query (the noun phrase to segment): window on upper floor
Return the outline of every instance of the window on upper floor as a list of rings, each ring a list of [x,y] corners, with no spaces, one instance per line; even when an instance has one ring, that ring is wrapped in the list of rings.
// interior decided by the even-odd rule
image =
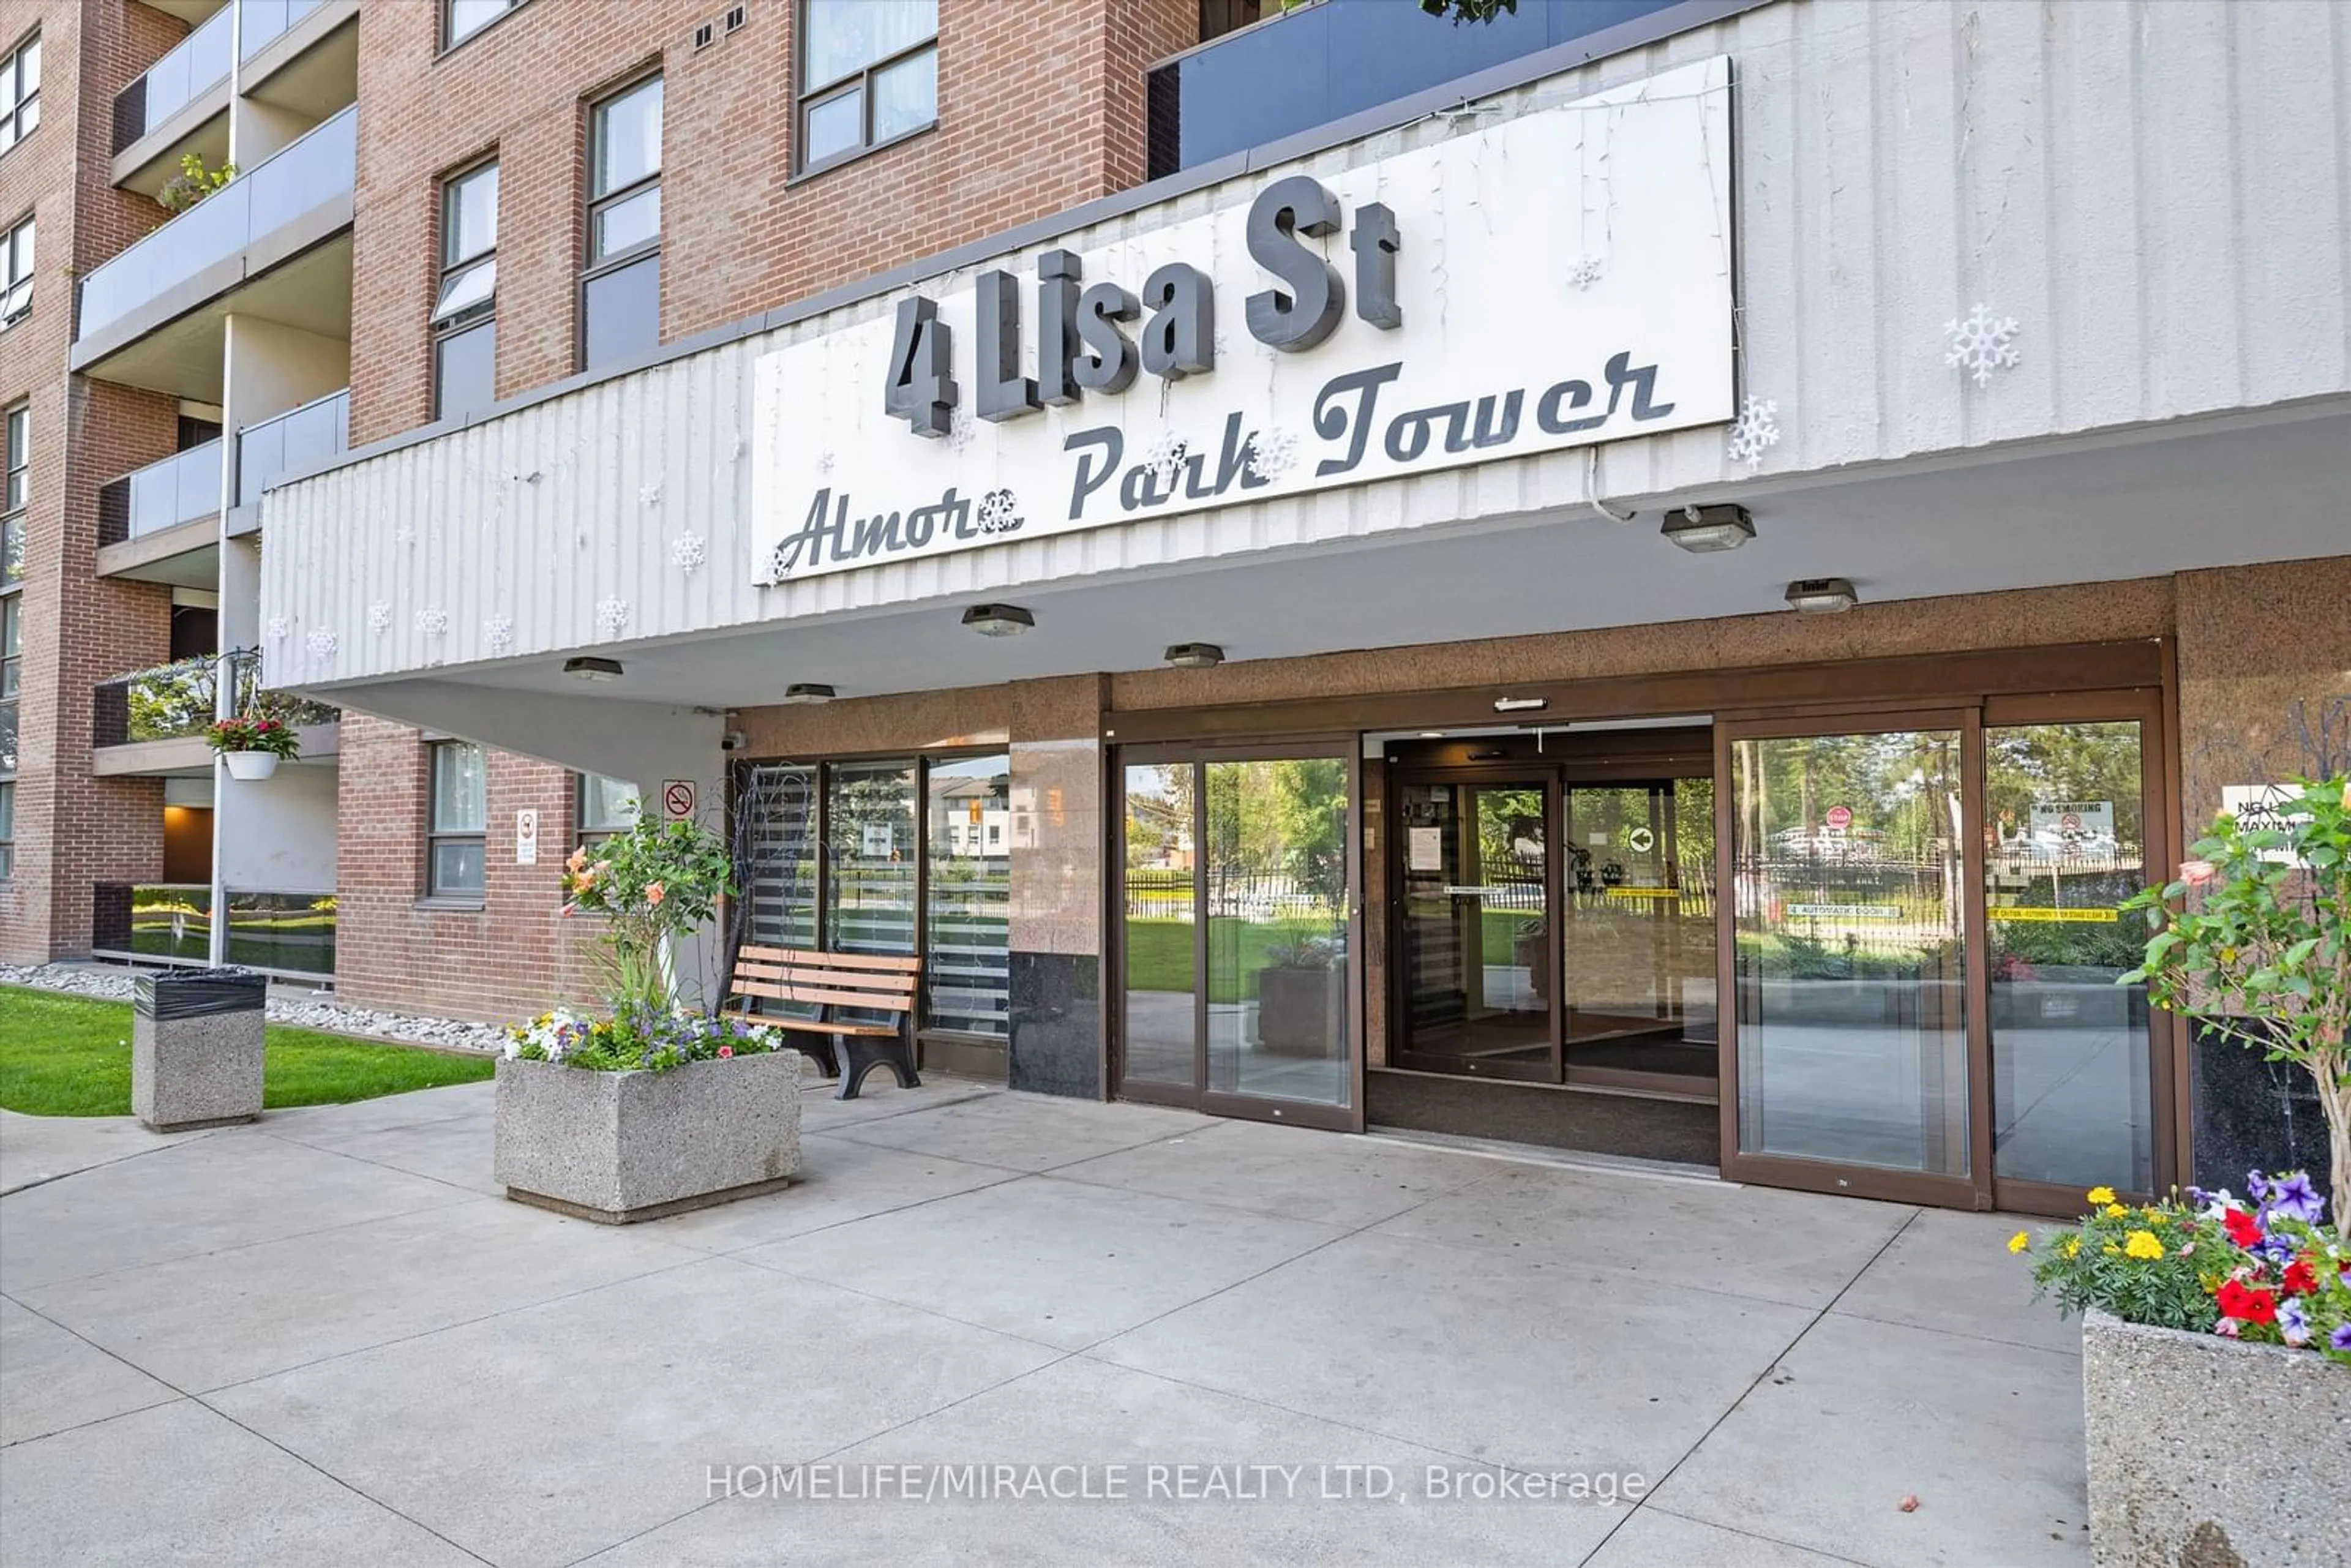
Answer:
[[[449,49],[501,18],[508,12],[522,4],[525,0],[442,0],[442,49]]]
[[[40,116],[39,98],[41,51],[40,37],[37,31],[0,60],[0,153],[9,150],[38,126]]]
[[[433,417],[441,420],[485,408],[495,401],[496,298],[499,167],[494,159],[444,180],[442,186],[441,271],[432,315]]]
[[[14,324],[30,312],[33,300],[35,250],[35,219],[29,214],[0,238],[0,329]]]
[[[0,517],[0,879],[9,875],[12,858],[14,777],[17,769],[19,699],[21,681],[25,603],[23,582],[29,425],[29,407],[20,404],[5,413],[5,510]]]
[[[0,593],[14,588],[23,580],[26,569],[26,520],[29,456],[29,405],[20,404],[7,411],[5,416],[5,505],[0,505]]]
[[[590,844],[629,831],[636,821],[641,804],[639,788],[632,782],[596,775],[578,774],[577,820],[579,843]]]
[[[663,79],[657,75],[635,82],[590,106],[587,246],[581,282],[580,343],[582,368],[591,370],[649,351],[659,344],[661,177],[663,160]]]
[[[479,899],[485,892],[486,835],[486,754],[480,746],[462,741],[442,741],[431,745],[426,891],[429,897]]]
[[[931,126],[937,119],[938,0],[801,0],[799,57],[798,165],[803,173]]]

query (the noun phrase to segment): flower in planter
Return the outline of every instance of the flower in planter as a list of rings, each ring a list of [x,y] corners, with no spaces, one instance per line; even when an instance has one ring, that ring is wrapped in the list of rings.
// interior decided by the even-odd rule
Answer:
[[[731,1044],[719,1046],[716,1053],[717,1058],[723,1060],[731,1059],[734,1054],[734,1050]]]
[[[246,716],[217,720],[205,732],[211,747],[218,753],[263,753],[287,759],[300,757],[299,735],[283,722],[273,718]]]

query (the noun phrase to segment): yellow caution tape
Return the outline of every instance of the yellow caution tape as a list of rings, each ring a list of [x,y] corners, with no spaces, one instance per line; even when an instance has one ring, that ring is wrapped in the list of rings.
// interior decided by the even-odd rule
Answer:
[[[2113,907],[2048,907],[2008,906],[1991,909],[1988,913],[1991,919],[1996,922],[2053,923],[2116,923],[2119,918],[2119,911]]]

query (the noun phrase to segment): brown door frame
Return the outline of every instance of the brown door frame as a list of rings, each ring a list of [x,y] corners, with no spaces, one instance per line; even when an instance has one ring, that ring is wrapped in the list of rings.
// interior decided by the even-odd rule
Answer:
[[[1108,747],[1111,809],[1103,813],[1113,929],[1107,935],[1105,1019],[1108,1048],[1106,1097],[1191,1109],[1208,1114],[1347,1132],[1364,1131],[1364,1049],[1362,859],[1362,758],[1357,737],[1323,734],[1286,740],[1222,745],[1154,744]],[[1209,1086],[1207,863],[1206,766],[1217,762],[1335,758],[1346,762],[1347,974],[1349,1102],[1343,1107],[1216,1090]],[[1194,1071],[1191,1084],[1125,1081],[1126,1009],[1125,870],[1126,777],[1129,767],[1170,764],[1196,768],[1194,800]]]

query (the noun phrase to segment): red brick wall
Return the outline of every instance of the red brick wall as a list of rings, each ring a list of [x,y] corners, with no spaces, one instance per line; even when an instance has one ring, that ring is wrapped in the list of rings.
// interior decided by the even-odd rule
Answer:
[[[67,375],[75,277],[148,231],[165,214],[147,199],[114,191],[107,182],[113,95],[185,34],[183,24],[131,0],[14,0],[0,7],[0,48],[10,48],[37,23],[43,42],[40,128],[0,158],[0,225],[36,214],[37,263],[32,316],[0,335],[0,407],[30,402],[31,435],[14,877],[0,883],[0,957],[24,961],[88,951],[93,882],[155,880],[162,873],[162,783],[89,778],[92,689],[96,682],[167,657],[170,591],[158,585],[95,580],[96,492],[104,482],[173,450],[177,408],[172,400]]]

